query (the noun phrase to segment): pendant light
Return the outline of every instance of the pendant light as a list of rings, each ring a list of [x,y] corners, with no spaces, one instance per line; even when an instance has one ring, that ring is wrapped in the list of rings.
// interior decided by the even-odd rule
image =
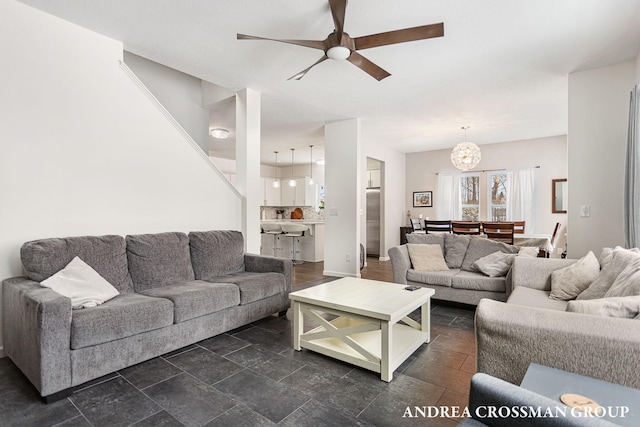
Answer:
[[[296,187],[297,183],[295,179],[293,178],[294,158],[294,152],[295,148],[291,148],[292,155],[291,166],[291,178],[289,181],[289,186],[292,187]]]
[[[462,128],[465,134],[465,141],[455,146],[451,153],[451,161],[454,166],[461,171],[467,171],[473,169],[481,161],[481,152],[479,147],[474,143],[467,141],[466,135],[466,131],[470,126],[463,126]]]
[[[313,179],[313,145],[310,145],[310,176],[309,185],[313,185],[314,184]]]
[[[275,188],[279,188],[280,186],[280,181],[276,176],[276,178],[272,183],[272,187]],[[278,156],[278,151],[274,151],[275,155],[276,168],[277,170]]]

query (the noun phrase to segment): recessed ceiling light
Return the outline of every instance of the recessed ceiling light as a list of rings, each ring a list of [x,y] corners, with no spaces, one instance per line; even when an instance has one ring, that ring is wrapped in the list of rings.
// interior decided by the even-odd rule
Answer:
[[[211,134],[214,138],[221,139],[225,139],[228,137],[229,133],[230,132],[226,129],[220,128],[213,128],[215,129],[211,129]]]

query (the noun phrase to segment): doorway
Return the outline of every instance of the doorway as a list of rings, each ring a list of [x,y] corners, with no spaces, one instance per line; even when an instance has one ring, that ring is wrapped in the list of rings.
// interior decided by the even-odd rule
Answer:
[[[366,251],[367,257],[372,257],[379,258],[383,252],[382,248],[384,224],[383,215],[384,210],[383,195],[383,175],[384,163],[378,160],[367,157],[366,190]]]

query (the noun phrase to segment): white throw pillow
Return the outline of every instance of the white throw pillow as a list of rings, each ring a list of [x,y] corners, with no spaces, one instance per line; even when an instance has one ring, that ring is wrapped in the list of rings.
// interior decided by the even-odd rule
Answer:
[[[628,296],[626,297],[615,297],[586,300],[581,300],[569,301],[566,308],[566,311],[602,316],[624,318],[634,318],[638,319],[640,315],[640,296]]]
[[[471,266],[489,277],[498,277],[506,275],[510,268],[516,255],[517,254],[508,254],[500,251],[496,251],[475,261]]]
[[[551,292],[548,298],[559,300],[570,300],[574,299],[592,283],[597,277],[600,272],[600,264],[591,250],[588,254],[570,266],[554,271],[551,276]]]
[[[76,256],[66,267],[40,283],[41,286],[49,288],[58,293],[71,299],[72,307],[74,309],[94,307],[118,295],[118,290],[114,287],[101,276],[91,267]]]
[[[629,263],[616,278],[607,292],[606,292],[605,297],[620,297],[640,295],[640,258],[638,258]]]
[[[449,270],[444,259],[441,246],[438,244],[415,244],[407,243],[409,254],[414,270],[419,271],[442,271]]]
[[[538,257],[539,252],[539,248],[537,247],[526,247],[522,247],[521,246],[517,255],[519,257]]]

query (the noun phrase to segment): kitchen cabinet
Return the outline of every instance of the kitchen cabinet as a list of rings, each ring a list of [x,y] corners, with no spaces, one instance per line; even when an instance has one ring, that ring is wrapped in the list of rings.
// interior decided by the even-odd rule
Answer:
[[[262,191],[261,204],[264,206],[281,206],[281,190],[280,186],[276,188],[273,187],[273,183],[277,180],[276,178],[266,177],[262,177],[261,182]]]
[[[306,178],[298,178],[296,181],[297,185],[294,187],[289,186],[289,179],[282,179],[280,206],[305,206],[310,204],[306,199],[307,187],[306,183],[308,179]]]

